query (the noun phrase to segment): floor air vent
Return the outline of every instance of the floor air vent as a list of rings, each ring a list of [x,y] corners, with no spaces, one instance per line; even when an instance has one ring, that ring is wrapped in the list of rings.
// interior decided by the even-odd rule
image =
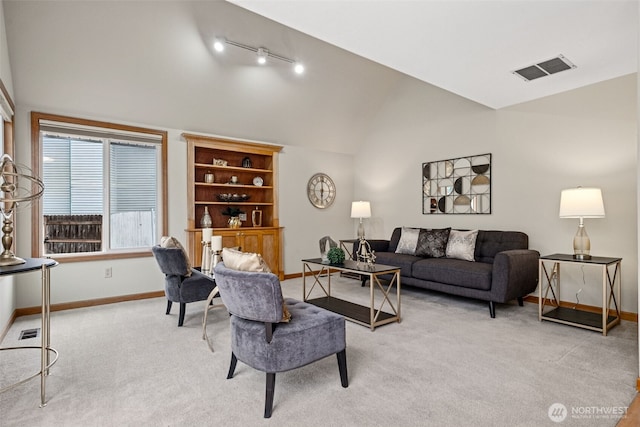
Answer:
[[[34,338],[35,338],[39,335],[40,329],[41,328],[33,328],[35,329],[30,329],[22,330],[19,337],[19,340]]]
[[[577,67],[562,55],[557,57],[511,72],[522,78],[526,81],[530,81],[538,78],[543,77],[567,70],[576,68]]]

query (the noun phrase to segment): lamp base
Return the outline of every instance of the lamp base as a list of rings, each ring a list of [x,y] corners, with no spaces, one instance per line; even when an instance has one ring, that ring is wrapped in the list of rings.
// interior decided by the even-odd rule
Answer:
[[[0,254],[0,266],[9,266],[23,264],[27,261],[23,259],[14,255],[9,251],[8,255],[4,253]]]
[[[365,233],[364,226],[361,218],[360,221],[358,228],[357,234],[357,238],[360,240],[361,240],[365,238]]]
[[[574,255],[574,259],[581,260],[587,260],[591,259],[590,252],[590,240],[583,223],[582,218],[580,218],[580,223],[576,234],[573,241]]]

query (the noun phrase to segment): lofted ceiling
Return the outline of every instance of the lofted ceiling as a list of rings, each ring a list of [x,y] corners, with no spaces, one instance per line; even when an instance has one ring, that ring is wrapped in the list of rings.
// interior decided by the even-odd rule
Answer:
[[[267,0],[227,0],[232,3],[316,38],[486,106],[497,109],[596,83],[636,72],[638,55],[638,2],[634,0],[437,0],[305,0],[289,1]],[[576,68],[529,81],[515,75],[513,71],[560,56],[566,57]]]

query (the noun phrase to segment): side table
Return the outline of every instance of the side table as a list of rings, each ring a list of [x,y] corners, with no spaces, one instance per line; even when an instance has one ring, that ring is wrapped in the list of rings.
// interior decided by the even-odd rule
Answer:
[[[596,257],[586,260],[579,260],[568,254],[555,254],[539,257],[539,321],[545,320],[574,326],[599,332],[606,336],[609,329],[620,322],[621,286],[621,264],[622,258]],[[577,308],[561,307],[560,302],[560,268],[561,264],[570,265],[594,266],[602,268],[602,300],[601,313],[596,313],[583,310]],[[555,307],[545,312],[546,305]],[[555,280],[556,286],[555,291],[552,285]]]
[[[41,271],[41,341],[40,346],[25,346],[0,348],[0,351],[12,350],[35,349],[40,349],[41,355],[41,362],[40,371],[20,381],[0,389],[0,393],[6,391],[26,382],[31,379],[40,376],[40,407],[46,406],[46,378],[49,374],[49,368],[55,364],[58,358],[58,351],[50,347],[50,273],[49,269],[58,265],[57,261],[46,258],[26,258],[25,263],[17,265],[0,267],[0,276],[12,275],[39,270]],[[50,356],[50,352],[56,355],[52,360]]]

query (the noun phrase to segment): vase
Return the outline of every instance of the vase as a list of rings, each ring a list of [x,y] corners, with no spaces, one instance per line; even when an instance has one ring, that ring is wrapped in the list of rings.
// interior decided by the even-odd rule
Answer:
[[[256,209],[252,211],[252,223],[254,227],[261,227],[262,225],[262,211],[256,207]]]
[[[241,222],[238,216],[231,216],[228,221],[228,224],[230,228],[238,228],[241,226]]]
[[[208,207],[206,206],[205,205],[204,212],[204,213],[201,219],[201,223],[200,224],[202,228],[211,228],[212,226],[212,219],[208,211]]]

